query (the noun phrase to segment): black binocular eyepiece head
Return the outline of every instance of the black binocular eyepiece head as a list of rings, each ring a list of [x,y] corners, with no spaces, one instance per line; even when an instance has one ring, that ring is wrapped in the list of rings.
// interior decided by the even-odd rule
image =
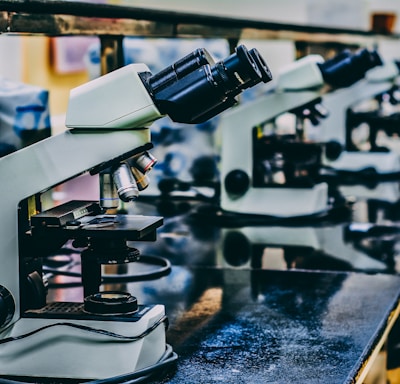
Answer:
[[[368,70],[383,64],[378,52],[374,50],[363,49],[355,53],[348,50],[345,50],[333,58],[322,63],[319,66],[325,82],[335,88],[347,87],[364,78]]]
[[[156,74],[141,78],[142,79],[153,99],[155,104],[161,113],[169,115],[173,121],[184,123],[201,123],[213,117],[236,103],[235,97],[244,90],[262,82],[266,83],[273,79],[267,64],[256,49],[248,50],[243,44],[236,48],[234,53],[224,60],[215,62],[205,48],[198,49]]]

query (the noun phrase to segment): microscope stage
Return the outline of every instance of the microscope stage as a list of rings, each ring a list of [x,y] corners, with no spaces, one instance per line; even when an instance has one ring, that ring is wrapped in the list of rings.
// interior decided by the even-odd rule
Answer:
[[[99,206],[94,202],[86,201],[72,201],[61,206],[56,207],[32,216],[31,221],[33,235],[47,236],[51,234],[58,235],[66,235],[70,238],[87,237],[107,239],[123,238],[127,240],[148,240],[155,239],[155,230],[163,224],[163,217],[151,216],[119,214],[112,215],[104,214],[97,214],[102,211]]]
[[[97,237],[108,238],[123,237],[132,240],[137,240],[141,239],[154,231],[163,224],[163,218],[155,216],[129,215],[120,214],[115,215],[107,215],[87,216],[88,221],[86,223],[83,219],[81,226],[77,229],[72,229],[68,226],[67,230],[76,231],[81,234],[88,237]]]

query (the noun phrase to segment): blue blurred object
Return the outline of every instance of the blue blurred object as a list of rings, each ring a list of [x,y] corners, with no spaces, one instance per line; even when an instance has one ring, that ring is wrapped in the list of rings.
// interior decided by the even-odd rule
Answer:
[[[51,135],[51,129],[48,96],[48,91],[37,86],[35,86],[0,78],[0,157],[40,140]]]

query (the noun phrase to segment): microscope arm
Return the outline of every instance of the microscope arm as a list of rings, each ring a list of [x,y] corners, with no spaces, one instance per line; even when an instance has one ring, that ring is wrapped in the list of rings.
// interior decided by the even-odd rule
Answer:
[[[221,141],[221,207],[227,211],[247,213],[263,213],[260,208],[269,202],[265,188],[253,188],[253,129],[257,126],[295,108],[309,103],[314,100],[319,100],[320,96],[318,91],[296,92],[272,93],[246,104],[241,105],[225,113],[220,120],[219,131],[222,136]],[[300,215],[314,209],[314,201],[305,198],[306,202],[303,206],[297,207]],[[278,204],[268,204],[268,214],[277,216],[282,215],[282,206]],[[301,199],[301,195],[307,193],[307,189],[300,189],[297,196]],[[318,207],[326,203],[323,199],[318,198]],[[241,178],[231,177],[239,173]],[[282,197],[285,192],[281,189],[279,192]],[[233,178],[233,190],[231,187]]]
[[[222,136],[221,160],[222,162],[221,177],[222,181],[226,175],[233,169],[239,169],[244,171],[250,176],[252,173],[253,162],[252,151],[253,141],[251,131],[255,127],[262,123],[270,121],[279,116],[291,110],[302,106],[320,98],[320,91],[289,92],[278,92],[270,93],[251,102],[239,106],[226,112],[220,119],[219,129]]]

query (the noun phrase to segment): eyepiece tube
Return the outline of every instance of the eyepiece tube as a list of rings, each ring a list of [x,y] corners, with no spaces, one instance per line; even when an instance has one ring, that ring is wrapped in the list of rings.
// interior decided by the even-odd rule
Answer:
[[[249,51],[243,44],[236,48],[234,53],[224,60],[215,63],[211,57],[205,49],[199,49],[158,74],[142,79],[149,90],[156,106],[162,114],[167,114],[174,122],[189,123],[201,123],[230,107],[236,103],[235,97],[244,90],[261,82],[265,83],[273,79],[266,63],[256,49]]]
[[[200,48],[187,55],[170,66],[164,69],[160,72],[150,77],[149,84],[154,93],[161,89],[182,78],[188,74],[205,65],[214,65],[215,63],[213,59],[206,49]]]

